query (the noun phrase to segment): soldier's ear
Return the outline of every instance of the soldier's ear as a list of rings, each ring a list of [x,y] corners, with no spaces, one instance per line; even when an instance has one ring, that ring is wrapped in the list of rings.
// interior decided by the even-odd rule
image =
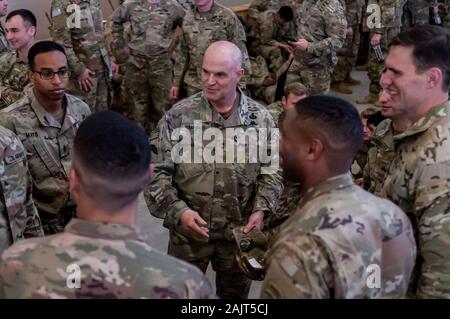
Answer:
[[[244,74],[244,70],[245,69],[241,68],[235,72],[237,72],[237,76],[239,82],[240,81]]]
[[[34,74],[31,69],[28,69],[27,72],[28,79],[31,81],[33,80],[33,74]]]
[[[324,148],[323,144],[321,140],[317,138],[311,138],[308,142],[308,146],[307,159],[311,161],[316,161],[322,156]]]
[[[428,75],[427,87],[432,88],[436,86],[441,86],[441,83],[443,79],[442,70],[436,67],[433,67],[427,71]]]
[[[154,164],[150,164],[149,167],[148,181],[148,185],[150,185],[152,180],[154,169],[155,168]]]
[[[34,38],[36,35],[36,31],[37,33],[36,27],[32,26],[30,26],[27,31],[29,35],[33,36]]]

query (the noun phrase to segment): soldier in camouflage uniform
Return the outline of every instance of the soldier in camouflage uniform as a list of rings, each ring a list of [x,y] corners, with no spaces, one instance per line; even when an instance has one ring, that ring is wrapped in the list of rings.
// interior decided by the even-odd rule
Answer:
[[[450,82],[450,45],[450,32],[437,26],[423,25],[399,34],[390,44],[389,53],[385,61],[386,69],[380,80],[381,87],[389,94],[389,99],[380,101],[382,114],[390,119],[380,124],[376,132],[376,139],[380,141],[381,147],[375,148],[373,172],[371,176],[379,178],[370,181],[379,194],[397,204],[408,214],[414,227],[418,249],[418,257],[410,288],[410,295],[420,298],[450,298],[450,280],[448,276],[450,269],[450,221],[448,217],[450,204],[450,104],[448,100],[448,89]]]
[[[14,52],[6,52],[0,56],[0,110],[13,103],[31,91],[31,86],[27,75],[28,65],[28,54],[29,48],[33,45],[36,32],[36,18],[29,10],[22,9],[10,12],[6,19],[6,23],[7,37],[11,44],[11,48],[15,50]]]
[[[247,48],[250,58],[252,74],[248,78],[247,87],[251,94],[252,98],[261,100],[268,104],[274,103],[278,80],[282,74],[286,72],[290,65],[293,59],[293,54],[290,55],[287,61],[286,61],[277,68],[275,68],[274,73],[271,73],[264,57],[260,55],[261,51],[261,47],[257,43],[256,38],[250,36],[247,39]]]
[[[266,262],[267,269],[261,293],[261,298],[403,298],[406,294],[416,255],[416,248],[411,225],[407,217],[397,206],[386,200],[375,197],[354,184],[349,170],[353,157],[362,144],[362,126],[357,110],[349,103],[335,97],[316,96],[302,99],[293,110],[288,110],[280,125],[282,134],[281,147],[283,171],[286,177],[301,184],[302,197],[293,215],[283,224],[274,244],[267,255]],[[381,286],[370,287],[375,283]]]
[[[292,53],[293,49],[288,42],[296,40],[296,28],[293,19],[293,11],[291,7],[285,6],[276,11],[269,10],[262,13],[258,21],[258,27],[254,29],[254,36],[258,39],[261,55],[265,58],[268,63],[270,71],[274,73],[285,63],[287,57]]]
[[[363,9],[365,4],[364,0],[346,0],[346,9],[347,29],[345,43],[341,50],[337,52],[338,57],[338,61],[332,76],[332,86],[335,91],[351,95],[352,91],[349,86],[353,84],[357,84],[356,80],[351,79],[350,73],[356,61],[361,37],[360,26],[362,22],[363,14]]]
[[[419,25],[429,24],[430,16],[430,8],[435,0],[407,0],[404,7],[402,20],[403,20],[402,26],[402,30],[405,30],[414,26]]]
[[[4,29],[2,24],[0,22],[0,55],[6,52],[9,52],[10,50],[9,44],[6,37],[6,33]],[[0,0],[0,17],[6,16],[7,12],[8,0]]]
[[[257,27],[257,22],[260,18],[261,14],[268,10],[277,11],[283,6],[291,6],[294,10],[296,3],[297,5],[297,0],[251,0],[248,10],[248,19],[250,24],[252,28]]]
[[[53,40],[61,45],[65,48],[68,58],[68,62],[72,72],[72,76],[69,87],[69,92],[78,97],[88,104],[92,111],[104,110],[109,108],[111,101],[111,85],[110,81],[113,75],[116,71],[117,66],[111,61],[108,46],[105,37],[105,32],[103,24],[103,16],[101,10],[101,5],[99,0],[52,0],[51,9],[51,13],[52,23],[50,33]],[[80,20],[77,22],[77,10],[80,10]]]
[[[295,209],[300,198],[300,184],[291,182],[285,179],[283,181],[284,187],[277,206],[275,214],[269,216],[264,222],[264,229],[270,243],[278,232],[281,225],[290,215]],[[277,126],[279,122],[281,114],[295,107],[296,104],[302,99],[306,97],[306,88],[301,83],[295,82],[286,86],[284,90],[284,94],[281,100],[273,103],[266,107],[267,109],[272,116]]]
[[[112,46],[114,54],[118,62],[122,63],[126,62],[126,71],[123,85],[133,103],[134,111],[134,120],[144,127],[149,134],[166,110],[170,107],[169,92],[172,82],[172,73],[173,65],[170,59],[170,48],[172,40],[172,35],[176,22],[184,17],[184,11],[177,3],[170,0],[129,0],[116,9],[111,17],[113,42]],[[127,45],[124,36],[124,29],[123,24],[129,22],[131,27],[131,38]]]
[[[212,287],[201,272],[193,266],[162,253],[149,246],[135,224],[136,220],[138,197],[150,180],[150,147],[147,136],[144,131],[120,115],[109,111],[103,111],[93,115],[81,124],[74,142],[72,167],[69,175],[72,194],[78,204],[78,218],[71,221],[63,233],[37,240],[32,239],[21,242],[5,251],[0,261],[0,298],[190,298],[194,299],[214,297]],[[75,278],[76,273],[67,272],[74,266],[79,270],[80,278]]]
[[[265,108],[246,96],[236,87],[243,74],[241,63],[242,56],[239,48],[231,42],[220,41],[212,44],[207,50],[204,56],[202,81],[203,91],[181,101],[173,106],[160,121],[151,138],[152,147],[154,151],[155,177],[146,196],[150,211],[154,216],[164,219],[164,224],[170,231],[169,254],[194,264],[205,272],[210,261],[216,273],[217,295],[222,298],[246,298],[249,290],[250,282],[239,268],[235,258],[237,248],[233,238],[232,230],[237,227],[243,228],[244,233],[248,233],[252,228],[262,228],[263,218],[273,213],[278,198],[281,192],[281,177],[273,164],[250,155],[250,142],[246,139],[238,138],[234,129],[243,131],[239,135],[247,135],[248,131],[273,133],[274,123],[270,115]],[[208,142],[198,135],[198,128],[213,130],[222,135],[222,140],[216,135],[215,153],[218,157],[209,161],[202,159],[203,149]],[[171,154],[177,154],[180,145],[194,152],[194,163],[190,157],[183,159]],[[264,152],[271,149],[270,144],[265,143],[264,137],[260,138],[260,146]],[[182,138],[175,140],[171,138],[176,135]],[[239,144],[239,148],[236,155],[234,150]],[[244,160],[236,161],[235,156]],[[278,140],[272,141],[278,146]]]
[[[246,38],[245,32],[241,23],[232,10],[221,5],[213,0],[203,0],[205,1],[194,0],[195,7],[188,10],[185,15],[182,27],[182,36],[179,44],[176,49],[176,59],[174,67],[174,75],[173,84],[170,91],[170,97],[175,100],[179,98],[179,88],[185,83],[187,95],[190,96],[202,90],[201,85],[201,77],[202,71],[201,67],[204,53],[206,49],[211,43],[221,40],[226,40],[234,43],[240,48],[242,52],[246,76],[251,73],[250,63],[245,44]],[[241,80],[241,89],[245,89],[246,81]]]
[[[345,39],[347,26],[344,9],[338,0],[323,0],[317,1],[305,0],[298,5],[296,13],[297,23],[297,34],[298,40],[290,43],[294,46],[294,53],[295,59],[288,70],[286,83],[299,82],[305,85],[308,95],[326,94],[329,91],[331,78],[331,74],[337,61],[336,53],[342,46]]]
[[[378,61],[374,51],[373,46],[379,45],[382,51],[384,57],[386,56],[388,45],[391,40],[399,33],[402,25],[402,20],[403,8],[406,0],[379,0],[378,3],[381,13],[380,26],[373,22],[371,18],[367,21],[370,31],[370,41],[371,47],[369,50],[368,75],[370,82],[368,95],[355,101],[357,104],[372,104],[377,103],[380,90],[379,80],[384,67],[383,61]],[[374,14],[366,11],[366,13],[369,16]],[[377,2],[373,0],[370,0],[369,4]]]
[[[15,242],[22,238],[37,237],[41,237],[44,235],[38,214],[31,197],[32,182],[28,169],[26,158],[26,152],[22,144],[15,134],[5,128],[0,126],[0,253]]]
[[[33,92],[1,111],[0,124],[14,132],[19,138],[25,147],[30,170],[33,182],[33,199],[37,208],[46,234],[51,234],[61,231],[74,214],[75,206],[68,190],[68,173],[71,160],[71,150],[76,131],[82,120],[90,113],[89,108],[83,101],[73,96],[65,94],[70,75],[64,50],[60,45],[50,41],[38,42],[31,48],[29,53],[31,70],[29,75],[34,87]]]

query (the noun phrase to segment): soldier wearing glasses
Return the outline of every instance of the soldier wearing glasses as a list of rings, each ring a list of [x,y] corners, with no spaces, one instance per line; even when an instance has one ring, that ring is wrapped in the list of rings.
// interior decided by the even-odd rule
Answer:
[[[45,234],[52,234],[62,231],[64,227],[75,214],[75,205],[69,193],[68,184],[68,176],[71,160],[70,154],[76,131],[80,124],[90,113],[88,105],[78,98],[65,93],[68,83],[70,74],[65,51],[59,44],[49,41],[42,41],[33,45],[28,52],[29,69],[28,76],[33,85],[33,92],[1,111],[0,118],[0,124],[13,131],[18,136],[25,147],[31,175],[33,182],[33,199],[38,210],[43,226]]]

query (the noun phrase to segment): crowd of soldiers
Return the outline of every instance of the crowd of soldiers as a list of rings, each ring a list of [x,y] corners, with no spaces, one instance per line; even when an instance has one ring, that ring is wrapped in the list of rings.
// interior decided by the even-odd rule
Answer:
[[[32,11],[21,9],[7,13],[8,0],[0,0],[0,16],[6,16],[5,28],[0,25],[0,281],[0,298],[247,298],[252,280],[263,280],[261,298],[450,298],[450,224],[450,105],[448,100],[450,81],[450,3],[434,1],[252,0],[245,20],[214,0],[122,0],[104,25],[100,0],[52,0],[49,13],[51,41],[34,42],[38,24]],[[151,214],[161,219],[169,234],[168,254],[158,252],[147,243],[136,225],[138,198],[143,193]],[[331,88],[347,95],[358,81],[349,76],[359,57],[366,60],[370,85],[368,95],[356,103],[374,105],[360,114],[350,102],[327,95]],[[204,275],[210,263],[216,274],[216,291]],[[270,162],[250,153],[256,144],[260,154],[269,154]],[[257,132],[258,141],[251,140],[249,131]],[[208,151],[215,157],[213,161],[204,160]],[[67,278],[75,265],[75,277]],[[114,85],[120,73],[123,82]]]

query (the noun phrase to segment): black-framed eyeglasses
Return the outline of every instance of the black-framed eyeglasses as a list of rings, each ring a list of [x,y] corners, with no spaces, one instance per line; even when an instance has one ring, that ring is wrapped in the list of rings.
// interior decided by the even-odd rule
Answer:
[[[67,69],[57,70],[59,71],[46,70],[38,71],[32,70],[32,72],[37,73],[40,75],[41,79],[48,80],[52,80],[54,77],[57,73],[60,79],[65,78],[69,78],[71,74],[71,72]]]

